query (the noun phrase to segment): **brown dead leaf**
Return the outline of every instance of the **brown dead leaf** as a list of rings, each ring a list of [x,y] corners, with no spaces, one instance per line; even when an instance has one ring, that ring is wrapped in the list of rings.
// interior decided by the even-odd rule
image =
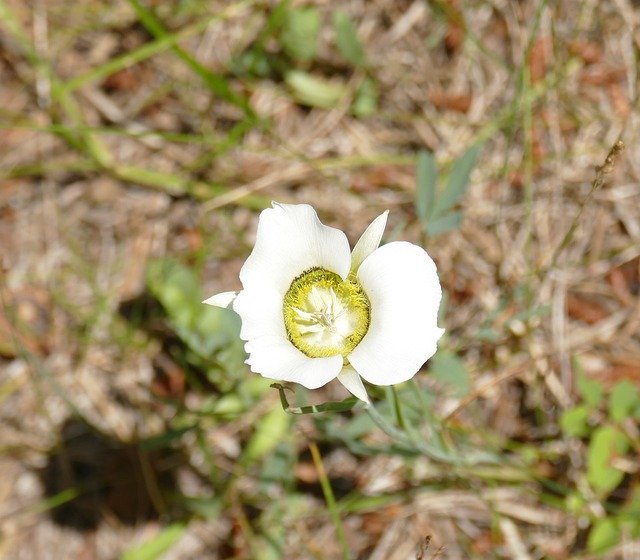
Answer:
[[[381,188],[397,185],[403,186],[414,181],[413,172],[406,169],[402,166],[387,164],[383,164],[370,168],[363,172],[356,174],[351,177],[350,184],[351,189],[355,191],[364,193],[373,192]]]
[[[577,40],[569,43],[569,51],[572,55],[580,57],[586,64],[593,64],[602,60],[602,48],[596,43],[588,41]]]
[[[192,228],[185,228],[182,233],[187,243],[187,245],[190,251],[195,253],[201,249],[203,245],[203,240],[202,233],[199,229],[191,227]]]
[[[547,126],[552,123],[554,126],[557,125],[562,133],[573,133],[576,129],[576,120],[569,118],[564,114],[557,111],[555,107],[549,111],[549,107],[541,107],[536,111],[539,117]]]
[[[178,399],[184,397],[185,383],[185,374],[183,369],[177,364],[165,353],[159,353],[154,360],[154,367],[156,375],[151,384],[151,390],[157,397]]]
[[[444,39],[445,48],[448,55],[451,57],[458,53],[464,40],[464,30],[462,26],[455,22],[450,22],[447,32]]]
[[[534,164],[534,175],[541,169],[539,163],[544,160],[545,152],[545,143],[543,135],[541,131],[541,127],[534,125],[532,128],[532,157]]]
[[[549,64],[548,55],[550,44],[550,39],[547,37],[538,37],[532,45],[529,55],[529,67],[531,82],[535,84],[541,81],[544,77],[547,71]]]
[[[466,113],[468,112],[472,102],[472,96],[469,94],[459,94],[441,91],[442,90],[432,90],[428,96],[430,102],[439,109],[451,110],[460,113]]]
[[[518,169],[514,169],[508,173],[508,179],[510,186],[514,189],[519,190],[523,188],[524,182],[524,176],[522,170]]]
[[[472,550],[477,554],[482,555],[488,555],[494,548],[494,544],[492,535],[490,531],[484,531],[479,535],[475,538],[471,545]]]
[[[612,104],[617,114],[622,117],[625,117],[629,115],[631,111],[631,105],[624,89],[619,82],[608,84],[608,91],[611,98]]]
[[[457,0],[446,0],[443,6],[447,14],[448,20],[448,25],[447,32],[444,39],[444,44],[447,55],[451,57],[455,55],[459,52],[463,42],[465,33],[464,22],[463,16],[459,9]]]
[[[640,384],[640,356],[636,357],[629,357],[615,363],[608,369],[597,376],[604,382],[606,386],[611,386],[621,381],[626,380],[636,384]]]
[[[603,64],[602,64],[584,69],[580,77],[580,82],[584,85],[605,86],[619,81],[625,78],[626,73],[624,68],[613,68]]]
[[[110,75],[104,80],[103,85],[106,92],[122,91],[129,92],[134,90],[139,86],[141,82],[139,69],[131,68],[126,68]]]
[[[590,298],[570,292],[567,296],[566,302],[568,315],[572,318],[581,321],[590,325],[598,322],[608,317],[610,313],[604,306]]]
[[[454,302],[461,305],[470,301],[476,294],[474,283],[467,280],[458,274],[452,269],[443,279],[443,285],[447,286],[447,291]]]
[[[400,516],[403,510],[401,505],[397,504],[391,504],[381,509],[371,512],[367,512],[361,515],[362,523],[362,528],[367,534],[377,536],[382,534],[388,527],[392,521]]]
[[[621,265],[610,270],[608,280],[615,296],[625,305],[633,305],[635,298],[640,292],[640,257],[637,257]]]
[[[310,462],[298,462],[294,468],[296,478],[302,482],[309,484],[314,484],[318,482],[318,473],[316,468],[314,464]]]

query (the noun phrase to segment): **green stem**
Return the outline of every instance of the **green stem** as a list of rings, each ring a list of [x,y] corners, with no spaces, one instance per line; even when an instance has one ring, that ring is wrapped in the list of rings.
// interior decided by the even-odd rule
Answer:
[[[396,420],[401,429],[408,433],[410,436],[408,425],[403,413],[401,403],[395,386],[391,386],[388,388],[387,395],[388,399],[392,402]]]
[[[413,440],[407,433],[390,424],[376,409],[372,404],[368,404],[364,409],[376,425],[385,433],[398,442],[434,460],[448,464],[461,465],[463,462],[457,457],[424,441]]]
[[[309,447],[319,478],[322,490],[331,516],[336,529],[338,540],[340,544],[342,560],[350,560],[351,556],[336,501],[330,483],[323,465],[322,460],[318,447],[314,442],[310,442]]]

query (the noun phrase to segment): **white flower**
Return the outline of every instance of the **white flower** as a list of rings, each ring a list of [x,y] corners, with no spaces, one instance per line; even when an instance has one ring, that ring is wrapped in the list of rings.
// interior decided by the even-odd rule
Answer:
[[[372,221],[350,254],[348,240],[342,231],[323,225],[312,206],[273,203],[273,207],[265,210],[260,214],[255,247],[240,271],[242,291],[217,294],[203,302],[216,306],[232,308],[242,319],[240,337],[246,341],[247,361],[252,371],[272,379],[299,383],[310,389],[318,388],[337,377],[352,394],[368,403],[368,398],[361,377],[374,385],[391,385],[410,379],[436,351],[436,343],[445,331],[437,326],[437,315],[441,297],[441,290],[434,262],[421,247],[407,242],[393,242],[379,247],[389,211]]]

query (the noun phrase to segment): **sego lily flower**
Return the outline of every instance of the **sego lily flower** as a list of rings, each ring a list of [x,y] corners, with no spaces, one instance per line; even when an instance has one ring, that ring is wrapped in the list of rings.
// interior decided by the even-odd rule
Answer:
[[[371,223],[350,253],[348,240],[342,231],[322,224],[312,206],[274,203],[260,214],[255,247],[240,271],[242,291],[217,294],[203,302],[215,306],[231,308],[242,318],[241,337],[246,342],[247,362],[252,371],[272,379],[299,383],[310,389],[318,388],[336,377],[354,395],[364,401],[369,402],[361,377],[374,385],[389,385],[402,382],[414,376],[427,359],[435,353],[437,341],[445,331],[437,326],[437,315],[441,297],[441,290],[434,262],[421,247],[407,242],[394,242],[378,247],[388,218],[388,210]]]

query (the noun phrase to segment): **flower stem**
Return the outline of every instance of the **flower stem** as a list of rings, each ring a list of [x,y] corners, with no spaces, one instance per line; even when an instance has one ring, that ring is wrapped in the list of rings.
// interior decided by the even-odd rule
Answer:
[[[398,424],[401,429],[405,431],[410,435],[411,435],[409,428],[404,416],[402,409],[402,405],[395,386],[389,386],[387,392],[387,397],[392,403],[396,418]]]
[[[410,437],[406,432],[397,428],[389,423],[377,410],[372,404],[367,404],[364,409],[376,425],[385,433],[398,442],[434,460],[450,464],[460,465],[462,462],[460,458],[442,449],[436,447],[424,441],[420,441]]]
[[[338,540],[340,544],[342,560],[351,560],[351,556],[345,534],[343,525],[330,482],[326,474],[318,447],[314,442],[309,442],[309,448],[316,468],[323,493],[336,530]]]

